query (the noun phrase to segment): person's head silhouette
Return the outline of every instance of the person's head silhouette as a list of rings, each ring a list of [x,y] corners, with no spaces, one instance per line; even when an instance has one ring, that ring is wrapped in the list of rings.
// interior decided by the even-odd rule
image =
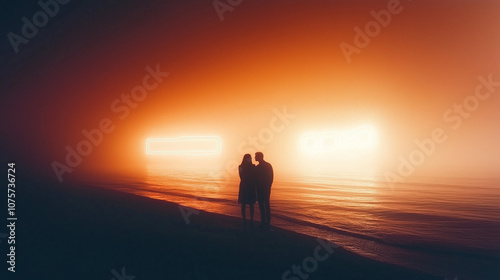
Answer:
[[[250,154],[246,154],[243,156],[242,163],[241,162],[242,166],[244,164],[252,163],[252,159]]]
[[[262,152],[256,152],[255,155],[255,160],[259,162],[259,163],[264,161],[264,157]]]

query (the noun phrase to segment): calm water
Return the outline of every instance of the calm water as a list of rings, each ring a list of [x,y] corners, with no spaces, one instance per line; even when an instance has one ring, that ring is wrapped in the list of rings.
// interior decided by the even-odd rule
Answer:
[[[272,188],[271,201],[273,225],[303,233],[329,239],[350,250],[368,257],[442,275],[451,279],[500,279],[500,201],[500,185],[498,180],[482,180],[460,179],[448,180],[423,178],[419,182],[399,184],[392,188],[386,184],[372,179],[344,179],[321,176],[310,177],[277,178]],[[240,217],[239,207],[237,203],[238,181],[215,177],[213,173],[193,170],[186,172],[174,172],[159,168],[150,168],[146,179],[117,177],[112,183],[100,181],[99,185],[152,198],[169,201],[207,211]],[[256,220],[260,215],[256,209]]]

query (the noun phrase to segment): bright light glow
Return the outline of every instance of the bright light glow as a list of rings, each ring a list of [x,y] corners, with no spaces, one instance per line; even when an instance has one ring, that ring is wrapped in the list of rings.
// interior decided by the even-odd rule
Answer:
[[[377,137],[375,129],[370,126],[364,126],[350,130],[335,130],[316,132],[311,132],[304,135],[301,139],[301,143],[300,143],[302,151],[307,154],[329,154],[338,151],[348,151],[365,150],[369,151],[375,149],[377,142]]]
[[[222,140],[217,136],[182,136],[177,138],[148,138],[146,141],[146,153],[149,154],[174,155],[211,155],[220,154],[221,152]]]

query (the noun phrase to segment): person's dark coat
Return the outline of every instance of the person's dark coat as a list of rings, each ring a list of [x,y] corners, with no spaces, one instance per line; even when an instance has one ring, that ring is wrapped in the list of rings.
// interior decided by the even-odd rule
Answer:
[[[251,163],[245,163],[239,166],[239,175],[241,180],[240,183],[239,188],[238,203],[245,204],[254,204],[256,201],[256,181],[255,166]]]
[[[256,175],[257,183],[257,192],[259,196],[263,196],[264,199],[269,199],[270,191],[271,193],[271,188],[273,181],[274,173],[273,175],[273,170],[272,166],[268,162],[262,161],[260,164],[255,167],[257,176]]]

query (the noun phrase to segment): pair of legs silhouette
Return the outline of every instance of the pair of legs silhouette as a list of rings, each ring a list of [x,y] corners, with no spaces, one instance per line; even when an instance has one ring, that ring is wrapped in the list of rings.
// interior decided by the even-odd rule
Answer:
[[[243,227],[245,228],[247,227],[246,216],[246,204],[242,203],[241,206],[241,211],[243,219]],[[250,227],[253,228],[254,210],[254,204],[247,204],[249,205],[250,213]]]
[[[267,191],[265,194],[259,197],[258,198],[259,207],[261,215],[261,222],[260,227],[263,228],[269,228],[270,226],[271,214],[269,198],[269,194]]]
[[[270,227],[270,223],[271,217],[269,200],[264,198],[258,201],[261,215],[261,219],[260,228],[268,228]],[[247,227],[246,212],[246,206],[247,204],[242,203],[241,206],[241,212],[243,219],[243,227],[245,228]],[[254,204],[248,204],[250,211],[250,227],[253,228],[254,212]]]

